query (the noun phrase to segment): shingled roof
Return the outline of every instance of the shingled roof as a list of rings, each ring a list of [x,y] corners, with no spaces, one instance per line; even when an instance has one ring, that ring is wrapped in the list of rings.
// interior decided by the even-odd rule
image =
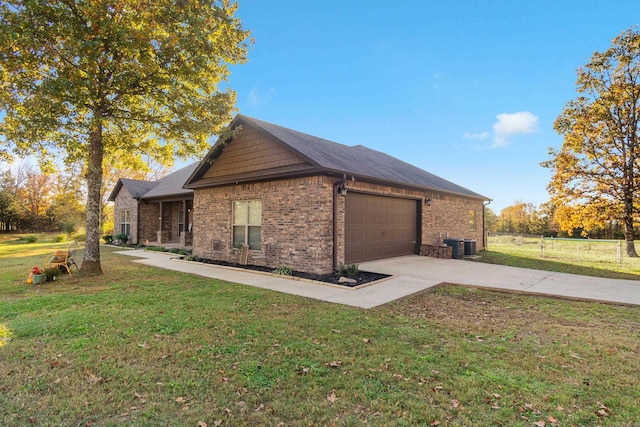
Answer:
[[[258,128],[288,147],[311,164],[327,172],[335,174],[354,176],[361,180],[367,180],[379,181],[397,186],[408,186],[428,190],[441,191],[486,200],[490,199],[472,191],[398,159],[384,153],[370,149],[361,145],[348,146],[291,129],[239,114],[238,113],[231,125],[232,128],[244,124]],[[208,162],[203,162],[190,178],[187,185],[194,182],[202,176],[215,158],[207,158]],[[208,156],[217,156],[222,152],[214,146]]]
[[[108,201],[114,201],[120,189],[124,186],[134,199],[140,200],[193,194],[193,190],[182,188],[187,179],[198,166],[198,161],[176,171],[156,181],[150,181],[120,178],[109,197]]]
[[[158,183],[144,195],[143,199],[157,198],[171,196],[179,196],[189,194],[193,194],[193,190],[183,188],[183,186],[189,177],[200,163],[195,162],[172,173],[155,182]]]

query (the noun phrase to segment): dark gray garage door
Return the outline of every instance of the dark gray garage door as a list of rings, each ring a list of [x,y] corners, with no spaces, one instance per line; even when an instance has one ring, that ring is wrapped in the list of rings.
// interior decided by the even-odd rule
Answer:
[[[345,228],[345,260],[346,264],[412,254],[416,254],[417,240],[417,217],[418,205],[416,200],[387,197],[349,192],[346,197]]]

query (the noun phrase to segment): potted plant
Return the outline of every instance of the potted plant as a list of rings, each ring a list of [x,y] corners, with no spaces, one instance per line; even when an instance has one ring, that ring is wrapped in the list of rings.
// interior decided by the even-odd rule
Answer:
[[[31,271],[31,278],[32,284],[38,284],[43,283],[46,279],[46,274],[39,269],[39,267],[35,266]]]

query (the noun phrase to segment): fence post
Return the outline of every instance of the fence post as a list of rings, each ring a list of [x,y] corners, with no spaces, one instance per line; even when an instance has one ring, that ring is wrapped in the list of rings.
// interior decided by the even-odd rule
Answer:
[[[545,244],[544,235],[541,235],[541,244],[540,242],[541,250],[541,257],[544,258],[545,256]]]
[[[622,247],[621,242],[622,241],[618,240],[617,245],[617,262],[620,263],[622,262]]]

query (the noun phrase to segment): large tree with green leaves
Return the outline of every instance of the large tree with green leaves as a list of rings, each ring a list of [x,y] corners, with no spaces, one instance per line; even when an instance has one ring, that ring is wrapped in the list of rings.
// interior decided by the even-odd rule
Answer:
[[[633,28],[623,32],[613,40],[612,45],[607,51],[594,53],[589,63],[578,70],[577,88],[578,96],[567,104],[555,123],[555,130],[565,138],[560,150],[550,150],[551,159],[542,165],[552,169],[552,177],[548,189],[557,208],[556,215],[563,230],[582,229],[587,232],[611,220],[618,220],[624,223],[627,256],[637,257],[634,245],[634,226],[639,207],[638,192],[640,181],[640,141],[639,137],[640,109],[640,34]]]
[[[111,155],[134,160],[145,154],[164,165],[176,156],[183,158],[201,155],[208,147],[208,136],[221,133],[231,118],[235,103],[235,93],[226,86],[230,65],[245,62],[249,34],[234,15],[237,5],[224,0],[12,0],[0,2],[0,113],[4,113],[0,127],[0,157],[36,155],[45,163],[51,156],[60,156],[70,163],[80,159],[86,163],[87,198],[86,209],[86,248],[81,270],[87,273],[101,273],[99,242],[100,198],[103,161]]]

